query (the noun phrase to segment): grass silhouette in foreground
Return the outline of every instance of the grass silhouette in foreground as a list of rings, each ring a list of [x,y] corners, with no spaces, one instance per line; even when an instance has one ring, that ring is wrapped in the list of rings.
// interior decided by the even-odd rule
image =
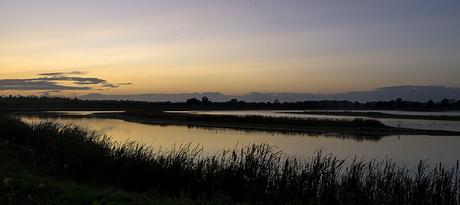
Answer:
[[[155,151],[149,148],[135,143],[115,144],[107,137],[92,131],[69,125],[65,125],[48,122],[32,125],[26,124],[17,119],[0,117],[0,143],[11,155],[37,168],[41,174],[95,186],[107,186],[152,197],[186,198],[196,200],[222,198],[232,202],[242,202],[260,204],[296,203],[301,204],[383,204],[459,204],[459,168],[446,169],[442,166],[430,167],[421,162],[416,171],[399,166],[390,160],[377,161],[341,160],[331,155],[325,155],[320,152],[308,159],[290,158],[266,145],[254,145],[217,153],[213,156],[203,156],[200,149],[185,145],[171,151]],[[13,200],[16,195],[12,196],[4,182],[0,188],[2,200]]]

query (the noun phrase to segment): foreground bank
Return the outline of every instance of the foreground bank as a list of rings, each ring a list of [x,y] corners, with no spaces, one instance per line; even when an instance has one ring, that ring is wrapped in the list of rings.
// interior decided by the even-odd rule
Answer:
[[[422,163],[416,171],[400,167],[390,160],[365,162],[357,160],[345,162],[330,155],[318,154],[305,160],[285,157],[280,153],[276,153],[268,145],[255,145],[220,153],[210,157],[202,156],[199,148],[192,148],[188,146],[178,147],[175,151],[160,152],[132,143],[120,145],[114,144],[105,136],[69,125],[46,123],[31,126],[14,119],[3,117],[0,121],[0,140],[4,148],[11,151],[11,158],[35,166],[39,175],[62,179],[79,184],[87,184],[91,194],[91,187],[112,187],[125,193],[144,196],[198,201],[214,200],[228,202],[277,204],[289,202],[302,204],[309,203],[328,203],[357,204],[383,203],[400,204],[404,203],[421,204],[446,203],[459,203],[458,182],[458,169],[451,169],[440,166],[430,168]],[[3,180],[9,178],[14,183],[16,177],[2,176]],[[26,189],[21,192],[31,192],[35,194],[34,189]],[[8,193],[8,188],[0,190]]]

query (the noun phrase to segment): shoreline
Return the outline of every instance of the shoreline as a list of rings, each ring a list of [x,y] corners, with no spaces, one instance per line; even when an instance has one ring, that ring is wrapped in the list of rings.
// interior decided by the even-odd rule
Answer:
[[[202,149],[188,145],[176,147],[170,151],[154,150],[145,145],[129,141],[117,147],[102,133],[70,124],[46,122],[35,125],[24,123],[20,119],[0,116],[0,160],[6,161],[0,164],[0,189],[6,194],[0,195],[0,200],[16,204],[30,203],[61,204],[75,203],[84,204],[198,204],[204,203],[221,204],[308,204],[313,201],[323,204],[333,204],[366,202],[387,204],[395,201],[394,195],[401,204],[419,204],[421,195],[425,201],[431,200],[435,203],[456,202],[458,194],[458,167],[437,163],[433,165],[420,161],[417,168],[407,168],[404,164],[390,158],[368,160],[352,158],[339,158],[333,154],[317,150],[314,154],[303,157],[285,157],[284,153],[267,144],[254,144],[221,151],[209,156],[202,155]],[[397,193],[412,193],[409,197]],[[432,184],[437,188],[426,187]]]
[[[433,130],[416,129],[391,127],[384,125],[380,127],[355,127],[345,126],[341,127],[331,126],[306,126],[282,124],[245,123],[224,122],[214,121],[202,121],[192,120],[172,119],[162,118],[163,115],[155,117],[137,116],[126,113],[127,114],[115,114],[112,113],[108,114],[98,114],[92,115],[92,117],[118,119],[127,121],[147,124],[164,125],[175,125],[192,126],[208,128],[222,128],[231,129],[276,132],[307,133],[324,134],[341,134],[359,136],[374,136],[407,135],[420,135],[443,136],[460,136],[460,132],[455,131]],[[233,117],[224,115],[218,117]],[[182,115],[189,115],[187,114],[179,114]]]
[[[177,113],[154,112],[152,113],[138,113],[128,111],[124,113],[99,113],[87,115],[70,115],[55,113],[54,114],[37,112],[27,113],[16,113],[12,115],[23,115],[70,118],[96,118],[117,119],[131,122],[156,125],[187,126],[191,126],[199,128],[215,128],[230,129],[246,131],[255,131],[274,132],[292,134],[298,134],[317,135],[321,134],[341,136],[351,136],[371,138],[377,139],[382,137],[394,135],[419,135],[442,136],[460,136],[460,132],[458,131],[419,129],[393,127],[382,124],[377,120],[368,120],[359,118],[362,122],[358,125],[352,124],[353,120],[340,120],[312,118],[308,119],[296,118],[284,118],[257,116],[212,115]],[[320,126],[309,124],[309,122],[320,123]],[[365,126],[368,121],[371,126]]]
[[[424,120],[428,120],[449,121],[460,121],[460,116],[453,116],[441,115],[437,116],[433,115],[412,115],[396,114],[392,114],[377,112],[366,112],[346,111],[305,111],[301,112],[279,112],[282,113],[286,114],[307,115],[313,115],[336,116],[359,117],[373,118],[394,119],[405,119]]]

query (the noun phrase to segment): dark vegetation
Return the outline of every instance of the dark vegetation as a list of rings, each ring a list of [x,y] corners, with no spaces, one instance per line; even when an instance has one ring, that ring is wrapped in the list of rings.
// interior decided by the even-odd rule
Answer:
[[[143,123],[171,125],[183,125],[203,127],[228,128],[235,129],[258,130],[262,131],[279,132],[317,133],[319,134],[324,133],[328,134],[332,133],[348,135],[360,137],[364,136],[377,138],[390,135],[416,135],[420,134],[429,135],[460,136],[460,132],[453,131],[431,130],[427,130],[404,128],[386,126],[377,120],[357,118],[352,120],[346,119],[331,119],[311,118],[277,117],[250,115],[245,116],[229,115],[215,115],[184,113],[174,113],[158,111],[151,112],[140,110],[131,110],[124,113],[115,113],[95,114],[95,116],[106,118],[114,118]]]
[[[328,119],[310,118],[280,117],[276,117],[252,115],[243,116],[231,115],[215,115],[199,114],[179,113],[157,112],[129,111],[123,114],[128,115],[169,120],[185,121],[206,122],[219,122],[223,123],[236,124],[240,123],[245,124],[257,123],[269,125],[280,125],[299,126],[306,127],[304,126],[319,127],[344,127],[348,128],[352,127],[361,128],[371,127],[378,128],[388,128],[377,120],[370,120],[358,118],[354,120]]]
[[[214,115],[210,114],[178,113],[158,111],[131,110],[118,113],[111,112],[105,113],[97,113],[85,115],[74,115],[65,113],[53,113],[36,111],[16,112],[12,115],[21,116],[37,117],[43,120],[51,119],[80,118],[106,118],[119,119],[139,123],[159,125],[175,125],[206,129],[222,128],[245,131],[261,131],[275,133],[279,133],[291,135],[326,136],[341,138],[350,138],[358,140],[378,140],[385,136],[396,135],[422,135],[445,136],[460,136],[460,132],[456,131],[434,130],[393,127],[385,125],[378,120],[359,118],[354,119],[314,118],[278,117],[251,115]]]
[[[0,110],[92,110],[96,109],[101,110],[122,110],[133,109],[156,110],[239,110],[262,109],[277,109],[281,110],[304,109],[364,109],[380,110],[384,109],[401,110],[418,110],[433,111],[456,110],[460,110],[460,100],[453,100],[445,99],[439,102],[427,101],[429,102],[419,102],[405,101],[399,98],[395,100],[388,101],[368,102],[334,101],[315,101],[293,102],[263,102],[257,103],[240,101],[236,99],[231,100],[227,102],[212,102],[204,98],[200,100],[195,98],[187,100],[186,102],[152,102],[130,101],[111,101],[107,100],[99,101],[94,101],[74,99],[58,97],[28,97],[14,96],[0,97]]]
[[[373,141],[377,141],[393,133],[385,131],[379,132],[374,131],[371,133],[367,133],[362,130],[362,131],[335,133],[329,129],[323,128],[321,132],[316,128],[305,129],[307,128],[296,129],[285,127],[281,127],[284,125],[277,125],[278,129],[276,126],[259,125],[259,127],[253,126],[241,126],[224,123],[207,123],[191,122],[172,120],[161,120],[149,117],[139,117],[114,113],[100,113],[84,115],[71,115],[64,113],[33,112],[19,112],[12,114],[20,118],[22,117],[31,117],[43,121],[67,119],[96,118],[100,118],[105,119],[109,118],[116,119],[120,119],[137,123],[165,126],[185,126],[192,129],[201,129],[217,131],[223,129],[230,129],[234,131],[238,131],[256,134],[260,132],[276,133],[288,136],[294,136],[323,137],[330,137],[342,139],[351,139],[359,141],[368,140]]]
[[[32,205],[36,204],[45,205],[150,205],[154,204],[163,205],[215,204],[222,204],[223,201],[219,199],[212,201],[199,201],[183,198],[153,197],[140,193],[124,191],[119,188],[91,184],[77,183],[73,180],[68,179],[61,177],[54,177],[41,174],[38,166],[32,165],[22,157],[19,156],[18,152],[25,152],[16,146],[13,150],[11,145],[1,142],[0,143],[0,204],[5,205]]]
[[[62,125],[50,122],[29,125],[10,117],[0,117],[0,143],[4,154],[6,149],[12,150],[9,154],[37,169],[42,175],[73,181],[78,184],[87,184],[91,186],[109,186],[120,190],[156,197],[188,198],[194,200],[204,200],[218,198],[232,202],[245,202],[255,204],[284,204],[288,203],[307,204],[459,204],[459,167],[447,169],[440,164],[432,168],[421,162],[417,169],[413,170],[398,166],[392,160],[375,161],[341,160],[331,155],[327,155],[320,152],[308,159],[289,158],[267,145],[254,145],[221,152],[209,157],[203,156],[200,149],[185,145],[171,151],[154,151],[147,147],[132,143],[117,145],[110,141],[106,136],[70,125]],[[12,194],[7,182],[0,186],[0,200],[13,200],[20,195]]]
[[[416,115],[410,115],[392,114],[377,112],[364,112],[342,111],[305,111],[303,112],[284,112],[282,113],[296,114],[319,115],[345,116],[360,117],[382,118],[401,119],[409,119],[430,120],[453,121],[460,121],[460,116],[448,116],[442,115],[438,116]]]

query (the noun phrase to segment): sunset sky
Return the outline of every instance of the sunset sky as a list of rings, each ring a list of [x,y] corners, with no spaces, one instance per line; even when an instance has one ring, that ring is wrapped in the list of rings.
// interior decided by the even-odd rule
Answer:
[[[397,85],[429,85],[460,86],[460,0],[407,0],[362,1],[354,0],[341,1],[275,0],[185,0],[181,1],[133,0],[0,0],[0,95],[17,94],[27,95],[31,94],[80,95],[88,93],[121,94],[197,92],[215,91],[230,94],[239,94],[256,91],[261,92],[293,92],[332,93],[356,90],[367,90],[377,87]]]

